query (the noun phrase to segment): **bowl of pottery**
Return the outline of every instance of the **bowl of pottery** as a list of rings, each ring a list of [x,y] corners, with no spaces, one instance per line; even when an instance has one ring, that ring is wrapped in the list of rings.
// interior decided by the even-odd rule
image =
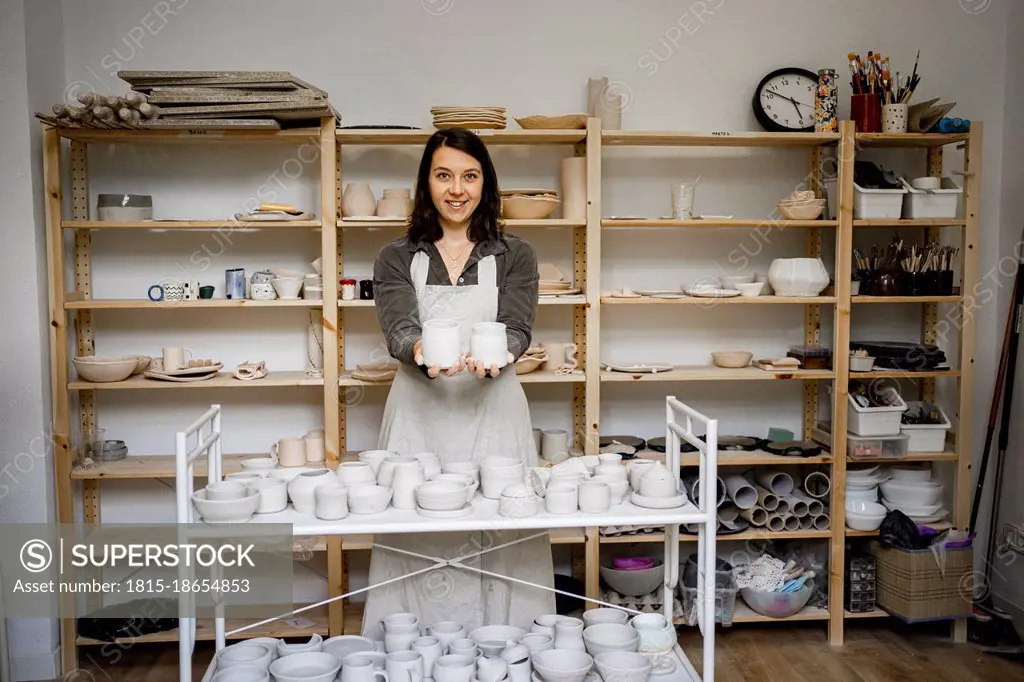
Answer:
[[[518,195],[503,196],[501,200],[502,214],[505,219],[522,219],[533,220],[544,219],[551,215],[559,205],[560,200],[553,195],[538,195],[534,196]]]
[[[788,593],[761,590],[751,587],[741,588],[740,593],[743,599],[752,610],[759,614],[773,618],[787,618],[796,614],[803,608],[809,600],[813,592],[813,581],[807,581],[801,589]]]
[[[600,568],[600,575],[609,588],[624,596],[633,596],[637,597],[648,595],[662,585],[664,580],[664,565],[661,560],[657,560],[654,566],[645,569],[629,570],[620,570],[613,568],[609,562],[603,563]]]
[[[259,491],[241,487],[247,492],[243,497],[234,499],[211,499],[206,489],[196,490],[191,497],[197,511],[204,521],[208,523],[238,523],[248,521],[256,511],[260,498]]]
[[[123,381],[136,372],[139,362],[138,356],[121,356],[117,357],[105,356],[80,356],[73,358],[73,362],[80,378],[86,381],[98,383],[106,383]]]
[[[752,358],[752,353],[744,351],[718,351],[711,354],[714,365],[723,368],[743,368],[748,366]]]

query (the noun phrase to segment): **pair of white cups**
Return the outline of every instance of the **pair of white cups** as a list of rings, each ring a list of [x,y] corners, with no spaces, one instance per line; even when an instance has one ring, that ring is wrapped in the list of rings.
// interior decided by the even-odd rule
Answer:
[[[599,481],[584,481],[579,483],[556,482],[549,484],[545,490],[545,507],[548,513],[561,515],[574,513],[580,511],[587,513],[598,514],[606,512],[610,508],[612,500],[611,489],[607,483]]]
[[[456,320],[446,319],[433,319],[423,324],[422,349],[424,362],[427,367],[449,368],[457,364],[462,357],[462,341],[460,325]],[[488,367],[495,366],[502,368],[508,364],[508,354],[506,328],[505,324],[494,322],[480,322],[473,325],[469,346],[469,352],[474,359]]]

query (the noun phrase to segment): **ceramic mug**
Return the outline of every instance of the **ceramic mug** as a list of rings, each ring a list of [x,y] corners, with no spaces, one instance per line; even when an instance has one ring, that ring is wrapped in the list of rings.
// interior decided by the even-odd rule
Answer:
[[[313,436],[309,434],[303,437],[305,454],[305,462],[316,463],[324,461],[325,457],[325,438],[321,435]]]
[[[187,362],[192,359],[193,354],[190,349],[179,347],[165,347],[162,349],[163,363],[163,369],[172,371],[187,368]]]
[[[272,445],[270,449],[271,455],[278,460],[279,466],[284,467],[296,467],[303,466],[306,462],[306,448],[304,439],[295,437],[285,437]]]
[[[541,456],[548,461],[558,461],[565,458],[568,453],[568,434],[566,430],[562,429],[550,429],[542,431],[541,442]]]
[[[481,322],[473,325],[470,347],[470,352],[474,360],[483,364],[487,367],[496,366],[500,368],[506,366],[508,359],[506,324],[494,322]]]
[[[458,363],[461,358],[461,347],[459,323],[454,320],[442,319],[435,319],[424,322],[422,336],[422,349],[424,364],[429,367],[449,368]]]
[[[577,357],[578,347],[576,343],[552,342],[548,342],[540,345],[547,351],[548,359],[542,364],[541,369],[545,371],[553,371],[566,366],[570,369],[576,369],[578,365]]]
[[[287,482],[281,479],[261,478],[247,482],[249,490],[258,491],[259,498],[256,513],[274,513],[282,511],[286,508],[288,503]]]
[[[476,647],[473,643],[471,654],[450,653],[440,657],[435,662],[433,668],[433,678],[435,682],[470,682],[474,678],[475,668]]]
[[[366,656],[350,655],[345,657],[341,672],[340,679],[341,682],[376,682],[377,677],[386,682],[391,682],[387,672],[375,669],[372,659]]]
[[[424,663],[423,658],[418,652],[410,650],[406,646],[399,650],[389,650],[385,662],[385,669],[391,682],[422,682],[424,677]]]
[[[166,285],[163,287],[164,295],[164,300],[171,301],[179,301],[185,299],[185,287],[178,285]]]
[[[443,649],[447,651],[450,643],[454,640],[458,639],[465,638],[466,630],[464,625],[456,621],[442,621],[432,625],[427,628],[429,635],[439,640]]]

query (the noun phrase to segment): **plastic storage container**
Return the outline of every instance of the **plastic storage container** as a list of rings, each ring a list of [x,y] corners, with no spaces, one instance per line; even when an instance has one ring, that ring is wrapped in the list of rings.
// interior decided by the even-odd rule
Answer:
[[[725,626],[732,625],[736,596],[738,589],[732,573],[732,565],[717,557],[716,563],[715,586],[715,621]],[[699,572],[697,562],[698,554],[691,554],[683,564],[682,579],[679,586],[679,593],[682,605],[684,617],[689,625],[696,625],[698,616],[698,590],[696,586],[699,578]]]
[[[882,436],[899,435],[901,431],[901,421],[902,413],[907,409],[907,405],[899,395],[895,393],[896,405],[888,407],[882,407],[864,408],[857,404],[852,395],[848,395],[849,408],[848,413],[848,431],[852,434],[858,436]]]
[[[916,452],[944,452],[947,433],[951,426],[951,422],[940,407],[936,406],[940,413],[942,423],[936,424],[901,424],[901,433],[909,436],[909,451]],[[907,403],[908,411],[913,410],[924,404],[920,401],[910,401]]]
[[[959,211],[959,207],[963,192],[962,188],[951,178],[942,176],[940,189],[931,190],[921,190],[913,188],[903,177],[899,178],[908,192],[903,198],[903,218],[910,219],[928,219],[957,218]]]
[[[878,189],[862,188],[854,182],[854,204],[853,215],[854,219],[900,219],[902,214],[904,197],[907,193],[907,189]]]
[[[847,455],[854,459],[865,459],[886,458],[897,459],[906,457],[909,451],[908,445],[910,441],[910,437],[904,434],[885,436],[873,436],[865,437],[848,434],[847,441]]]

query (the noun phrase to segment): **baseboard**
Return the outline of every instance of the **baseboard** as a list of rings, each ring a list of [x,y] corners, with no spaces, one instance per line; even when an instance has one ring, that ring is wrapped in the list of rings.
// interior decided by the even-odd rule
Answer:
[[[13,655],[10,659],[12,682],[31,682],[41,680],[54,680],[60,678],[60,651],[58,647],[50,654],[42,653],[23,655]]]

